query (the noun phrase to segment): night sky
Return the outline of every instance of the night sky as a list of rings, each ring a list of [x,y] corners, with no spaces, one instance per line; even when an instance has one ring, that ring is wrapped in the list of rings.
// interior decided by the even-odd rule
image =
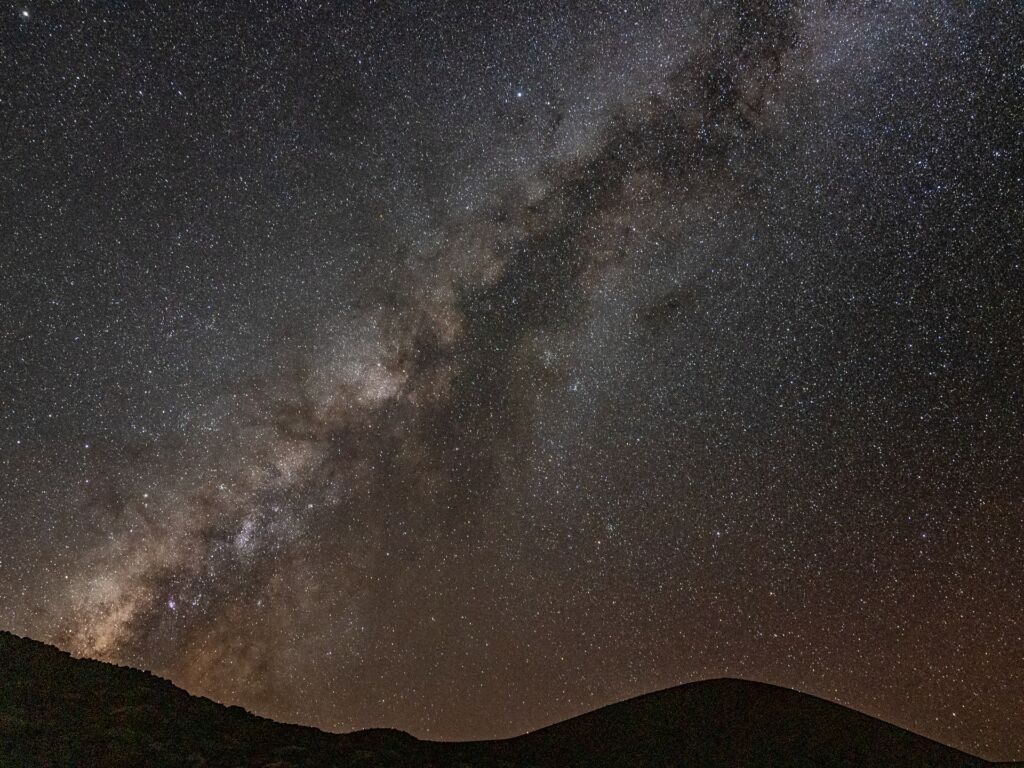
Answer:
[[[340,730],[387,725],[436,739],[508,736],[646,691],[708,677],[736,675],[819,694],[988,758],[1024,758],[1024,5],[1006,2],[845,3],[828,0],[407,2],[199,3],[37,3],[3,6],[0,51],[0,626],[88,656],[148,668],[189,690],[278,719]]]

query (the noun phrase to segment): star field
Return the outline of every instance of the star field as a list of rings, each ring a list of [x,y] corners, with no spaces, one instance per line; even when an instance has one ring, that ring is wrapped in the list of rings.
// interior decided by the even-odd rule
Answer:
[[[1024,757],[1024,175],[1024,18],[1019,4],[796,2],[527,2],[460,2],[34,4],[8,6],[0,23],[0,583],[0,626],[82,654],[151,669],[189,690],[278,719],[338,730],[390,725],[435,740],[508,736],[652,689],[720,675],[759,679],[820,695],[993,760]]]

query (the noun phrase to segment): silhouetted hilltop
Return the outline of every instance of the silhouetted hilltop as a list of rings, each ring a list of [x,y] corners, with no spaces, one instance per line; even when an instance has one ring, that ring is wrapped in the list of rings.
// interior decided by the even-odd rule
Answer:
[[[772,685],[733,679],[718,679],[684,685],[624,701],[509,741],[509,751],[531,764],[625,766],[634,764],[632,755],[643,754],[647,765],[718,766],[809,766],[927,766],[931,768],[989,765],[981,760],[888,723],[816,697]]]
[[[79,659],[48,645],[0,631],[0,768],[39,766],[98,768],[157,766],[271,766],[414,765],[419,763],[389,761],[391,757],[414,752],[418,741],[404,732],[381,729],[340,736],[312,728],[282,724],[253,715],[239,707],[227,707],[202,697],[193,696],[165,680],[147,672],[86,659]]]
[[[106,768],[183,766],[289,768],[324,766],[483,766],[512,768],[570,766],[598,768],[650,766],[739,767],[859,766],[972,767],[988,763],[870,717],[813,697],[770,685],[726,679],[686,685],[633,699],[510,740],[451,744],[421,741],[403,732],[382,729],[335,736],[312,728],[281,724],[189,694],[150,673],[89,660],[76,659],[52,646],[0,632],[0,768],[37,766]]]

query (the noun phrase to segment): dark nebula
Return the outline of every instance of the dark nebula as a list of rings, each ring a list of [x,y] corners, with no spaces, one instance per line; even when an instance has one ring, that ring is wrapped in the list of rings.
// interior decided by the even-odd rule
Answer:
[[[1024,755],[1024,103],[1024,11],[1019,3],[537,2],[509,3],[28,4],[9,8],[0,28],[0,523],[0,626],[93,657],[149,668],[190,690],[279,719],[338,730],[387,725],[439,740],[511,735],[648,690],[714,676],[748,677],[818,694],[991,759]]]

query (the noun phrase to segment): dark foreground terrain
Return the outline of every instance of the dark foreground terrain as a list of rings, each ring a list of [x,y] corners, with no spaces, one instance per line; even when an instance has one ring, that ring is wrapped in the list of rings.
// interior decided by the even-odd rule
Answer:
[[[501,741],[452,744],[424,742],[398,731],[374,730],[342,735],[277,723],[191,695],[148,673],[94,661],[76,659],[48,645],[0,632],[0,768],[39,766],[87,768],[163,766],[259,766],[265,768],[415,766],[616,766],[773,767],[818,766],[909,766],[935,768],[991,764],[833,703],[765,684],[724,679],[686,685],[629,700],[517,738]]]

